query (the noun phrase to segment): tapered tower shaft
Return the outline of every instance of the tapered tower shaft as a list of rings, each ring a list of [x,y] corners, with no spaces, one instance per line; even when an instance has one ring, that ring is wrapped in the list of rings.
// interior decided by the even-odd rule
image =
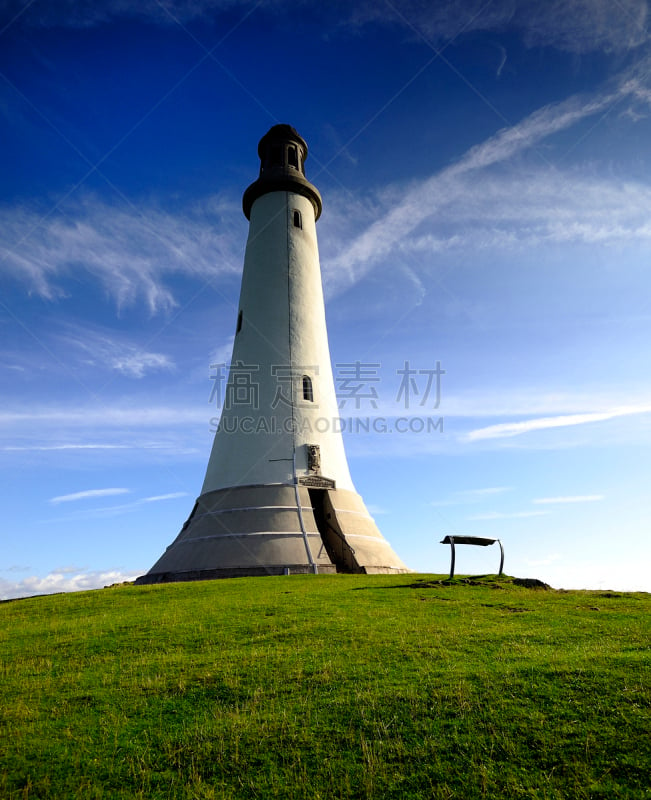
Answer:
[[[379,531],[352,483],[341,434],[328,344],[315,223],[323,209],[319,192],[304,176],[307,145],[291,126],[277,125],[260,141],[258,152],[261,160],[260,177],[244,192],[243,211],[250,222],[233,350],[222,412],[200,496],[181,533],[140,583],[246,575],[346,571],[368,572],[407,571]]]

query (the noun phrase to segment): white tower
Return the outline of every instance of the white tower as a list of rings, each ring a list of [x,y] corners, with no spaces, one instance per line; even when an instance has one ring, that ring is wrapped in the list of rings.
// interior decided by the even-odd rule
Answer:
[[[257,146],[261,162],[259,178],[243,193],[243,212],[250,221],[232,359],[222,412],[200,496],[177,538],[138,584],[251,575],[321,572],[404,572],[409,571],[382,536],[352,483],[341,436],[328,344],[315,223],[323,209],[319,192],[304,176],[307,143],[288,125],[274,125]]]

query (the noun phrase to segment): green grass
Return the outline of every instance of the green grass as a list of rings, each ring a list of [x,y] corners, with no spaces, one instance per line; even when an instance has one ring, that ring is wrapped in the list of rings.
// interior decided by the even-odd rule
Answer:
[[[292,576],[136,587],[28,599],[0,604],[1,702],[0,798],[311,798],[650,798],[651,750],[651,595],[546,591],[517,587],[507,578],[445,584],[426,576]]]

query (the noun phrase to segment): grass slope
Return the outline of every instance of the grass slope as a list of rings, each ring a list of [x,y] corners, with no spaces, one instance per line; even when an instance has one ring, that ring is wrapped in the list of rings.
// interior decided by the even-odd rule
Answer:
[[[461,798],[648,798],[651,757],[650,703],[650,595],[546,591],[518,587],[507,578],[445,584],[426,576],[305,576],[257,578],[106,590],[9,602],[0,605],[2,707],[1,798]]]

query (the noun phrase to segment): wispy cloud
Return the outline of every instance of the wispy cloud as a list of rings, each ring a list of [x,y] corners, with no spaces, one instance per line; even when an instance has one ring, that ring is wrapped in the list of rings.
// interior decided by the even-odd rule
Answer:
[[[66,296],[74,291],[75,284],[66,282],[74,269],[76,282],[83,273],[96,280],[121,308],[142,300],[152,313],[172,308],[178,303],[166,279],[175,273],[207,280],[223,275],[240,273],[241,267],[241,243],[244,229],[239,208],[225,204],[218,198],[209,198],[199,204],[173,212],[150,206],[113,206],[88,195],[83,202],[65,205],[60,214],[43,219],[39,209],[27,206],[0,209],[0,252],[4,263],[3,270],[27,284],[30,290],[49,300]],[[126,370],[135,368],[127,361],[124,365]]]
[[[73,520],[97,518],[103,518],[122,515],[135,511],[149,504],[168,501],[183,498],[188,496],[187,492],[180,491],[159,495],[145,497],[137,499],[131,502],[114,505],[75,510],[63,518],[66,520]]]
[[[246,8],[249,4],[244,0],[169,0],[163,3],[158,0],[140,0],[136,3],[125,3],[121,0],[76,0],[71,4],[66,2],[36,3],[28,3],[20,20],[37,27],[61,26],[76,28],[85,28],[105,24],[121,18],[138,19],[164,25],[171,25],[172,19],[165,9],[172,13],[173,17],[183,22],[188,22],[205,17],[212,17],[222,11],[231,10],[239,5]],[[3,17],[9,16],[12,7],[16,5],[9,0],[9,9],[2,8]],[[14,14],[20,9],[16,8]]]
[[[489,487],[485,488],[468,490],[462,490],[456,494],[462,497],[476,499],[482,499],[488,496],[492,496],[510,491],[510,487]]]
[[[81,326],[71,323],[62,324],[63,333],[53,335],[65,345],[70,346],[82,354],[83,364],[111,369],[125,376],[138,379],[153,371],[173,370],[175,365],[172,359],[164,353],[151,352],[116,334],[88,324]]]
[[[651,412],[651,406],[644,406],[640,407],[629,407],[614,409],[608,411],[538,418],[517,422],[502,423],[472,430],[462,437],[464,441],[470,442],[491,439],[507,438],[521,435],[535,431],[595,423],[633,415],[643,414]]]
[[[175,499],[187,496],[187,492],[174,492],[161,495],[152,496],[144,498],[138,502],[143,503],[149,503],[162,501],[171,499]]]
[[[131,449],[138,446],[137,444],[128,445],[124,444],[94,443],[61,443],[63,444],[45,445],[34,444],[26,445],[8,445],[0,447],[0,451],[11,452],[35,452],[89,450],[112,450]]]
[[[163,456],[206,457],[213,437],[211,430],[212,418],[218,413],[216,409],[205,404],[194,407],[178,406],[150,406],[141,397],[133,399],[131,403],[123,398],[121,406],[93,404],[26,408],[0,412],[0,429],[3,441],[0,445],[0,453],[13,454],[52,454],[53,459],[67,454],[72,459],[95,459],[113,454],[123,462],[143,459],[147,461]]]
[[[130,490],[126,488],[107,488],[103,489],[95,489],[82,491],[65,495],[55,496],[48,501],[53,504],[57,504],[71,502],[81,500],[128,494]]]
[[[477,0],[439,0],[435,3],[424,3],[419,0],[391,0],[385,4],[368,0],[355,6],[354,17],[358,24],[370,21],[405,25],[420,32],[434,43],[456,37],[461,30],[465,35],[480,31],[514,31],[521,34],[527,45],[531,47],[543,45],[578,54],[596,51],[621,52],[635,47],[647,40],[648,6],[646,0],[548,0],[544,4],[533,0],[513,0],[509,2],[487,3]]]
[[[134,352],[130,354],[112,359],[111,365],[114,369],[126,375],[138,378],[144,377],[145,373],[153,370],[168,369],[172,368],[172,362],[167,356],[163,354],[143,352]]]
[[[547,203],[537,198],[534,187],[526,187],[526,174],[517,178],[492,175],[487,169],[510,164],[516,156],[541,144],[545,139],[605,110],[624,98],[636,98],[643,87],[639,79],[627,77],[612,87],[592,96],[573,96],[561,102],[540,108],[513,126],[501,130],[485,141],[471,148],[453,164],[424,180],[415,182],[405,190],[393,189],[399,199],[350,241],[341,242],[340,253],[324,260],[324,270],[330,289],[337,291],[355,283],[396,248],[423,248],[439,250],[457,246],[464,241],[468,225],[459,224],[459,217],[467,223],[474,216],[483,216],[487,219],[486,231],[492,237],[513,235],[507,226],[509,212],[521,225],[523,213],[539,219],[538,230],[528,230],[527,235],[600,241],[605,237],[624,238],[631,227],[646,241],[651,235],[651,228],[638,207],[626,202],[627,217],[624,225],[618,225],[621,214],[614,220],[606,214],[602,198],[596,194],[598,180],[593,182],[590,195],[594,199],[593,212],[598,203],[600,212],[587,219],[585,213],[574,216],[583,199],[580,189],[574,190],[572,176],[558,174],[552,169],[537,172],[548,182]],[[436,223],[435,231],[415,236],[416,231],[428,219]],[[501,218],[497,231],[487,222],[499,214]],[[479,179],[489,190],[487,197],[476,187]],[[445,227],[446,216],[448,222],[459,226],[461,233]],[[501,193],[501,206],[495,207],[493,195]],[[647,196],[651,194],[648,187],[639,185],[639,192]],[[621,199],[628,189],[622,185],[618,187]],[[555,191],[561,187],[559,212]]]
[[[604,495],[577,495],[573,496],[563,496],[543,498],[538,498],[533,500],[533,504],[564,504],[597,502],[604,499]]]
[[[146,427],[151,428],[173,425],[182,425],[207,422],[206,407],[148,406],[144,404],[140,406],[131,405],[102,407],[84,406],[73,409],[66,407],[49,407],[0,412],[0,424],[9,427],[23,423],[67,425],[83,428]]]
[[[419,0],[392,0],[386,3],[364,0],[352,4],[336,0],[318,7],[321,26],[342,33],[345,23],[352,24],[357,28],[369,23],[415,28],[434,43],[455,37],[462,31],[466,35],[478,32],[505,31],[520,33],[529,47],[544,45],[579,54],[595,51],[620,52],[636,47],[647,39],[648,6],[645,0],[549,0],[544,3],[528,0],[486,3],[482,0],[438,0],[435,4]],[[20,17],[23,23],[39,26],[89,27],[104,24],[120,18],[133,18],[168,26],[173,18],[185,23],[215,16],[240,6],[244,9],[251,6],[246,0],[173,0],[164,4],[155,0],[141,0],[137,3],[125,3],[121,0],[77,0],[73,3],[30,3]],[[296,5],[288,0],[275,0],[262,8],[271,8],[276,18],[284,13],[295,13]],[[3,16],[12,16],[20,10],[10,3]]]
[[[436,219],[430,221],[430,229],[399,242],[400,252],[431,253],[435,254],[449,251],[528,248],[548,244],[597,244],[601,246],[640,245],[647,248],[651,239],[651,225],[643,210],[651,204],[651,186],[637,181],[601,177],[576,169],[565,171],[538,168],[481,175],[472,180],[468,177],[458,182],[456,194],[448,198],[446,205],[439,208]]]

